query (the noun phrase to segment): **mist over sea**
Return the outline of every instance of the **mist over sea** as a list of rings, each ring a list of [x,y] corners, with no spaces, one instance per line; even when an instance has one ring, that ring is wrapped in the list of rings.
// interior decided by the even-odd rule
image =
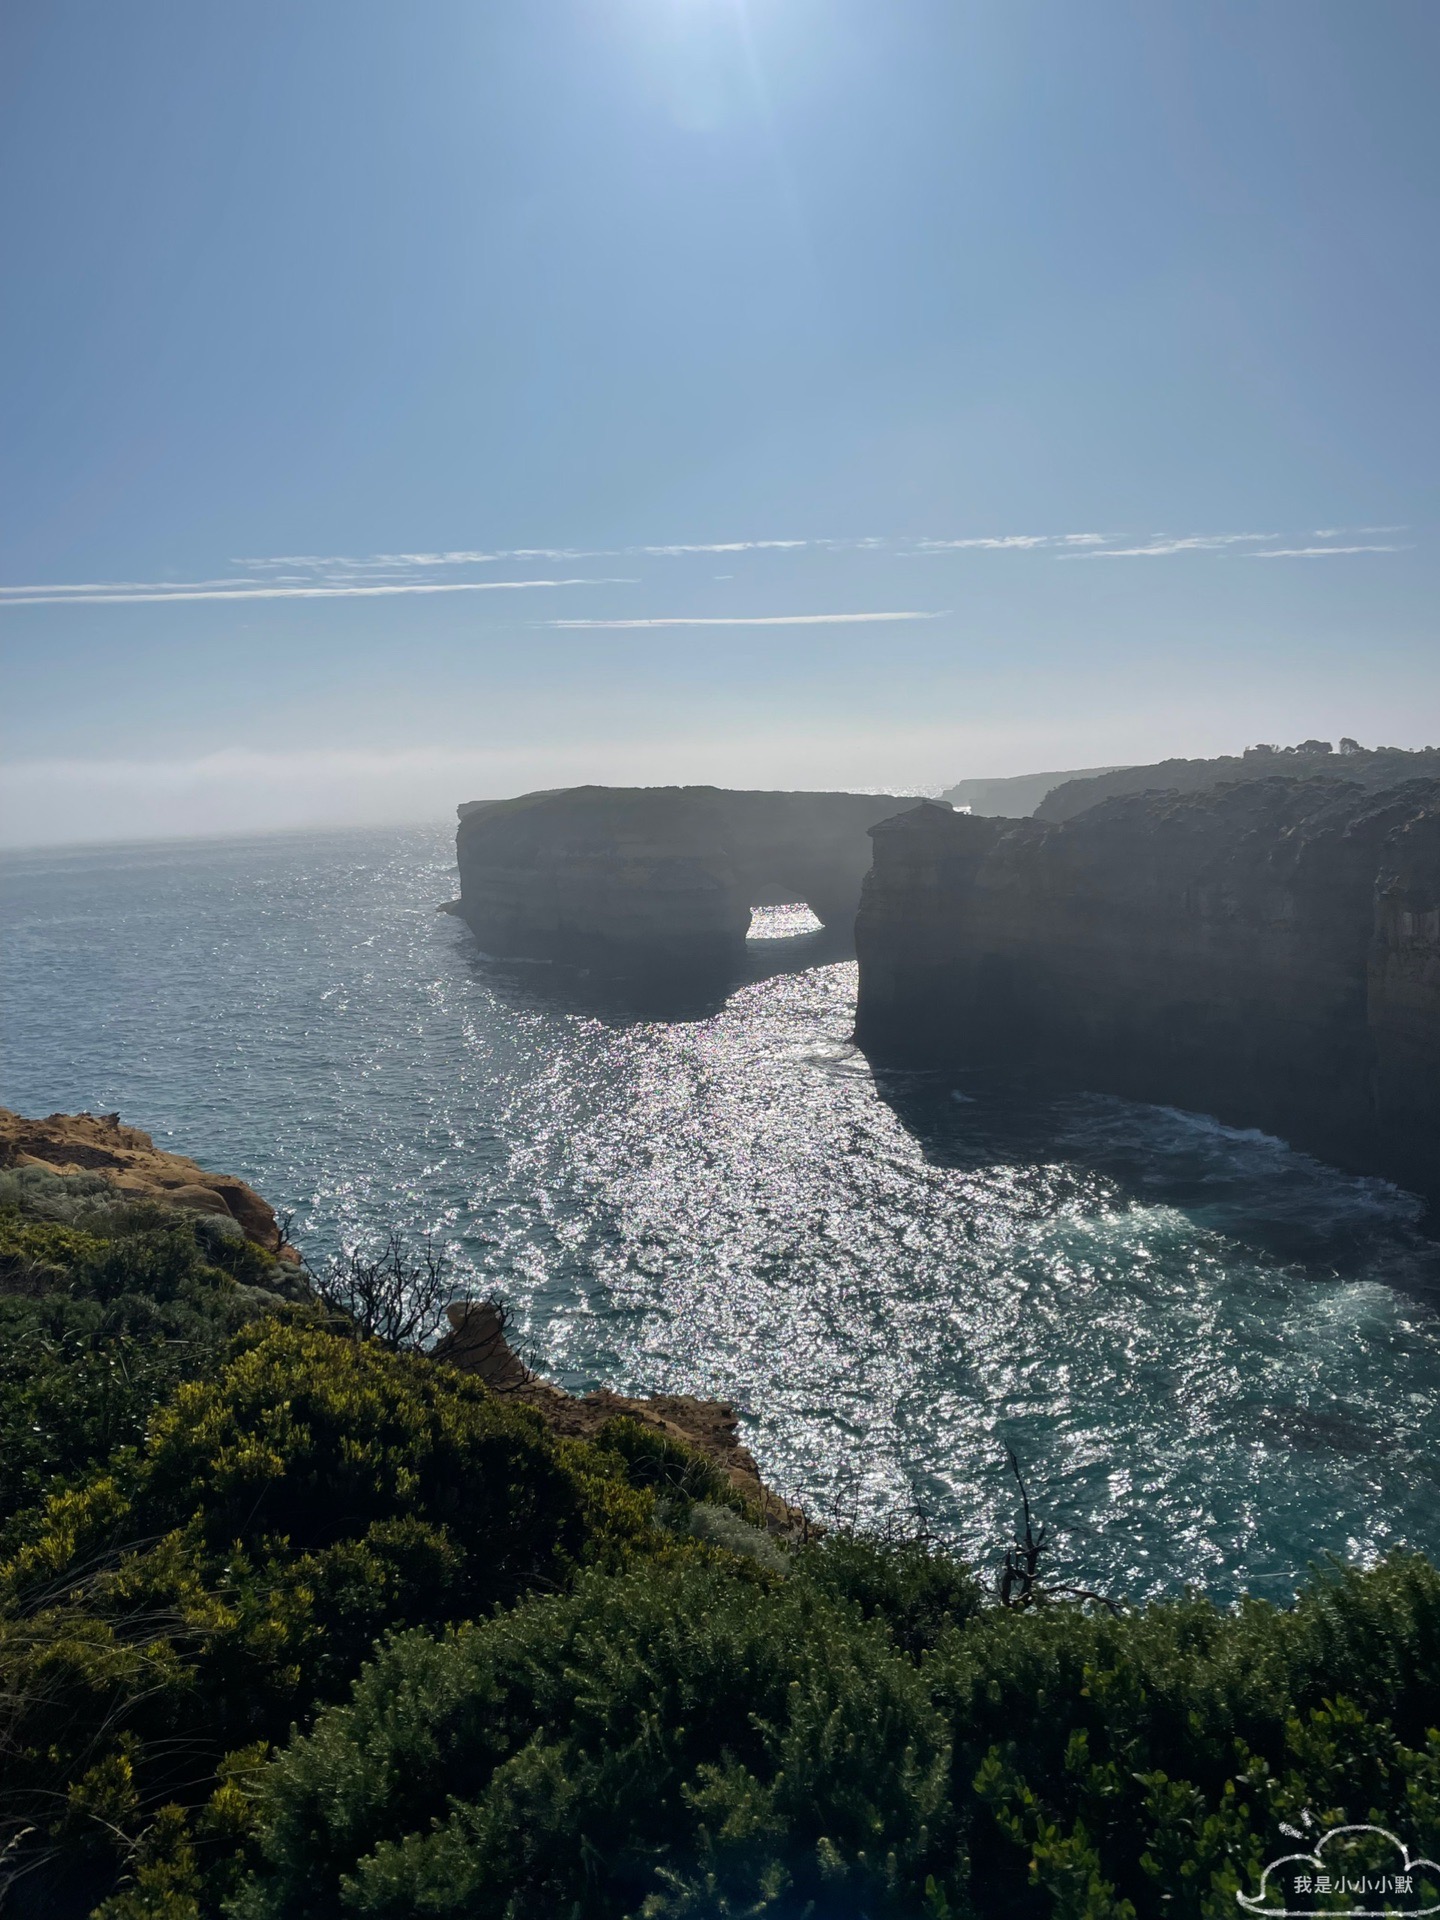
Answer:
[[[451,831],[442,827],[11,854],[1,857],[0,1102],[26,1112],[116,1110],[169,1147],[246,1178],[295,1219],[292,1235],[313,1260],[388,1233],[434,1231],[453,1256],[456,1292],[497,1290],[511,1302],[527,1357],[564,1385],[729,1397],[769,1481],[822,1516],[924,1521],[976,1560],[992,1564],[1013,1508],[1004,1447],[1014,1447],[1075,1579],[1136,1598],[1189,1585],[1283,1596],[1307,1562],[1331,1553],[1366,1559],[1401,1541],[1440,1556],[1440,1247],[1420,1234],[1411,1198],[1206,1119],[1090,1095],[1058,1098],[958,1076],[874,1075],[850,1043],[855,971],[812,941],[755,940],[755,977],[702,1017],[663,1022],[588,1003],[586,982],[486,961],[462,923],[433,909],[455,891]]]

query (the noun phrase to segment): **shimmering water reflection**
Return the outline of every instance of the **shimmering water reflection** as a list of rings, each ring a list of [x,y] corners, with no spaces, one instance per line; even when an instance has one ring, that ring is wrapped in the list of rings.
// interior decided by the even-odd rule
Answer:
[[[570,1385],[715,1393],[734,1399],[769,1478],[817,1510],[872,1520],[915,1510],[974,1557],[990,1561],[1008,1519],[1007,1443],[1086,1583],[1138,1595],[1183,1584],[1282,1593],[1305,1562],[1327,1551],[1367,1557],[1402,1539],[1440,1553],[1440,1249],[1417,1233],[1415,1205],[1383,1184],[1340,1176],[1264,1137],[1094,1095],[1057,1099],[974,1078],[874,1075],[850,1043],[854,966],[825,957],[824,936],[755,942],[754,977],[703,1019],[644,1021],[547,968],[498,969],[479,959],[461,923],[432,911],[454,888],[447,835],[419,830],[11,858],[6,864],[3,1100],[25,1109],[118,1108],[164,1141],[243,1174],[297,1215],[296,1235],[316,1253],[399,1226],[440,1230],[460,1272],[509,1295],[534,1361]]]
[[[803,903],[760,905],[752,909],[752,918],[748,938],[752,940],[768,940],[787,939],[819,932],[822,924],[812,910]]]

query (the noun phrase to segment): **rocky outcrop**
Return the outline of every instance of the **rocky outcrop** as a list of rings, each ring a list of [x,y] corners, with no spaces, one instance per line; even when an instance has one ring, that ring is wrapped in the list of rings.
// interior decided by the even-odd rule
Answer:
[[[1107,799],[1122,795],[1156,791],[1197,792],[1236,782],[1266,777],[1321,778],[1348,782],[1379,792],[1418,778],[1440,779],[1440,749],[1362,748],[1347,739],[1336,754],[1328,742],[1308,741],[1292,747],[1253,746],[1240,755],[1201,759],[1173,759],[1158,763],[1061,777],[1034,806],[1035,818],[1067,820]],[[1024,811],[1017,806],[1007,809],[1013,813]],[[996,811],[985,806],[974,811]]]
[[[706,1456],[763,1516],[770,1530],[784,1534],[805,1530],[804,1516],[764,1485],[754,1458],[740,1441],[738,1416],[730,1403],[681,1395],[630,1397],[603,1388],[578,1397],[531,1373],[509,1343],[503,1311],[492,1301],[459,1302],[447,1309],[451,1328],[432,1351],[432,1358],[478,1376],[485,1384],[534,1408],[552,1430],[566,1437],[590,1439],[610,1420],[623,1415]]]
[[[875,859],[856,924],[860,974],[856,1038],[875,1059],[891,1063],[1034,1069],[1069,1083],[1208,1112],[1232,1123],[1262,1127],[1335,1161],[1378,1172],[1440,1199],[1440,779],[1375,794],[1349,782],[1268,779],[1183,795],[1164,793],[1115,798],[1063,822],[987,820],[924,804],[874,829]]]
[[[763,1484],[755,1461],[740,1440],[738,1415],[729,1403],[685,1395],[625,1396],[603,1389],[576,1397],[531,1372],[508,1342],[504,1311],[492,1301],[468,1300],[448,1307],[449,1330],[430,1351],[430,1358],[477,1376],[488,1386],[533,1408],[553,1431],[566,1437],[593,1438],[608,1420],[624,1415],[705,1455],[753,1505],[773,1533],[797,1536],[808,1528],[803,1516]],[[97,1178],[126,1199],[226,1217],[239,1225],[248,1239],[291,1266],[275,1272],[291,1276],[274,1290],[283,1297],[311,1299],[307,1274],[295,1250],[282,1242],[274,1211],[256,1191],[234,1176],[209,1173],[190,1158],[156,1149],[149,1134],[120,1122],[118,1115],[57,1114],[33,1120],[0,1107],[0,1169],[41,1168],[54,1175]]]
[[[487,953],[621,968],[725,969],[742,957],[752,905],[804,900],[826,927],[851,924],[870,857],[867,828],[908,803],[893,797],[836,793],[746,792],[704,787],[636,788],[583,787],[461,807],[456,846],[462,894],[455,906]]]
[[[250,1186],[233,1176],[207,1172],[190,1158],[155,1148],[151,1135],[120,1122],[119,1115],[53,1114],[44,1119],[30,1119],[0,1107],[0,1168],[44,1167],[59,1175],[92,1174],[131,1199],[146,1199],[191,1211],[227,1216],[238,1224],[247,1238],[270,1253],[292,1261],[298,1256],[284,1244],[273,1210]]]

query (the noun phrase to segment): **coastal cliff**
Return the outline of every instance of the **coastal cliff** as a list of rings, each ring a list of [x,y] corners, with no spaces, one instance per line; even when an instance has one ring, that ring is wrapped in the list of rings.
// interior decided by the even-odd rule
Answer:
[[[1256,745],[1239,754],[1202,759],[1173,759],[1157,763],[1057,776],[1033,805],[1034,818],[1058,821],[1068,819],[1108,799],[1122,795],[1164,791],[1194,793],[1237,782],[1273,777],[1343,781],[1377,792],[1394,788],[1413,780],[1440,778],[1440,749],[1364,748],[1347,739],[1337,754],[1328,741],[1307,741],[1291,747]],[[1007,807],[982,806],[971,810],[982,812],[1006,811],[1016,817],[1032,808],[1013,803]],[[957,789],[941,797],[955,801]]]
[[[462,806],[456,844],[462,894],[454,907],[492,955],[566,961],[593,966],[724,969],[742,956],[753,905],[804,900],[825,926],[849,928],[870,859],[869,828],[907,803],[890,796],[826,793],[730,791],[711,787],[615,788],[591,786]]]
[[[1235,1869],[1257,1887],[1275,1843],[1273,1795],[1252,1815],[1234,1780],[1281,1781],[1292,1806],[1361,1807],[1410,1836],[1420,1912],[1437,1904],[1434,1728],[1440,1718],[1440,1573],[1414,1551],[1313,1574],[1292,1603],[1144,1605],[1051,1561],[1013,1451],[1020,1514],[976,1566],[947,1552],[920,1512],[894,1510],[884,1531],[813,1527],[760,1486],[725,1403],[563,1394],[528,1375],[493,1304],[457,1306],[448,1342],[431,1353],[366,1333],[343,1309],[289,1286],[275,1258],[197,1210],[102,1194],[95,1169],[64,1172],[37,1156],[0,1174],[0,1905],[15,1920],[300,1920],[349,1912],[467,1920],[488,1914],[960,1914],[996,1920],[1035,1910],[1034,1831],[1056,1834],[1060,1873],[1126,1892],[1104,1910],[1164,1920],[1153,1864],[1165,1860],[1182,1887]],[[1394,912],[1406,915],[1431,841],[1393,849]],[[1088,1839],[1097,1767],[1076,1768],[1077,1739],[1104,1760],[1107,1816]],[[1358,1832],[1333,1811],[1316,1847]],[[849,1423],[859,1469],[867,1467],[865,1424]],[[1382,1436],[1354,1433],[1366,1462]]]
[[[1209,1112],[1230,1123],[1259,1126],[1336,1162],[1384,1174],[1440,1200],[1440,780],[1417,781],[1379,794],[1343,781],[1272,779],[1183,794],[1119,796],[1064,821],[979,819],[927,804],[880,824],[855,931],[860,968],[856,1039],[875,1060],[907,1066],[1030,1067],[1066,1083]]]
[[[180,1220],[217,1215],[239,1227],[245,1239],[268,1255],[275,1299],[309,1299],[310,1275],[296,1250],[283,1239],[273,1208],[237,1176],[207,1172],[194,1159],[155,1148],[151,1135],[121,1121],[119,1115],[55,1114],[37,1120],[0,1107],[0,1171],[38,1169],[67,1183],[71,1200],[80,1204],[101,1184],[120,1206],[140,1205],[172,1211]],[[756,1463],[739,1438],[739,1418],[731,1404],[687,1395],[623,1396],[605,1388],[576,1397],[529,1371],[506,1340],[503,1316],[492,1301],[462,1300],[448,1308],[449,1329],[428,1354],[532,1409],[557,1436],[592,1438],[615,1417],[633,1419],[665,1440],[679,1442],[702,1455],[781,1532],[800,1524],[799,1515],[762,1483]],[[21,1189],[15,1196],[0,1195],[0,1206],[44,1197],[47,1189]],[[0,1292],[5,1287],[4,1255],[0,1252]]]
[[[989,778],[966,779],[941,792],[938,798],[956,808],[981,816],[1025,817],[1036,813],[1049,795],[1062,786],[1077,786],[1113,773],[1125,773],[1128,769],[1110,766]]]
[[[561,1437],[595,1440],[614,1418],[631,1419],[664,1441],[676,1442],[707,1459],[775,1533],[791,1534],[808,1530],[804,1516],[763,1483],[756,1461],[739,1437],[739,1418],[732,1403],[688,1395],[626,1396],[605,1387],[575,1396],[532,1372],[509,1343],[503,1311],[492,1301],[461,1301],[448,1308],[449,1329],[431,1350],[431,1358],[480,1379],[485,1385],[534,1410],[552,1432]]]
[[[1372,1040],[1375,1112],[1388,1131],[1414,1140],[1421,1155],[1428,1155],[1429,1192],[1440,1186],[1440,989],[1440,805],[1433,804],[1399,824],[1387,837],[1377,881],[1374,935],[1369,954],[1367,989],[1368,1028]]]

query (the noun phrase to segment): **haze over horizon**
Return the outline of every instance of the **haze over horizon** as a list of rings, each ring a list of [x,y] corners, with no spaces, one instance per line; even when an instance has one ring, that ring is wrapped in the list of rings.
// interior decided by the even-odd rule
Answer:
[[[1436,16],[1418,0],[1272,0],[1267,7],[918,1],[903,9],[830,0],[556,0],[520,9],[257,4],[239,12],[16,1],[0,24],[0,229],[8,262],[0,446],[1,845],[445,818],[461,800],[584,781],[935,791],[960,779],[1224,752],[1310,736],[1417,747],[1440,738],[1435,526]]]

